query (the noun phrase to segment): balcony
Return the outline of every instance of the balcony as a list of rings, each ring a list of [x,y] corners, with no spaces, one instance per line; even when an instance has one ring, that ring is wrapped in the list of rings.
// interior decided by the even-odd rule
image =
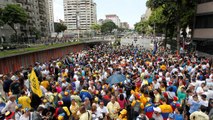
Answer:
[[[46,19],[42,16],[40,16],[40,20],[44,20]]]
[[[31,12],[34,10],[32,8],[28,6],[27,8],[26,6],[26,11]]]
[[[26,3],[26,0],[16,0],[17,3],[22,3],[22,4]]]

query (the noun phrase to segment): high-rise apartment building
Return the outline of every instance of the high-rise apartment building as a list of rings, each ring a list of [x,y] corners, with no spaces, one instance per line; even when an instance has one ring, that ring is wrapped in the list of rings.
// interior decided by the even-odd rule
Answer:
[[[124,29],[129,29],[129,24],[126,22],[121,22],[120,27]]]
[[[196,15],[195,19],[195,23],[193,35],[193,42],[196,43],[196,47],[197,51],[199,51],[210,54],[213,54],[213,48],[212,50],[213,42],[213,0],[198,0]]]
[[[108,14],[110,15],[106,15],[106,20],[110,20],[115,23],[119,28],[120,26],[120,21],[119,17],[115,14]]]
[[[64,23],[67,27],[67,32],[77,33],[80,29],[81,32],[88,31],[90,30],[91,25],[97,23],[96,8],[96,3],[93,2],[93,0],[64,0]]]
[[[24,25],[22,25],[16,24],[16,28],[18,32],[19,35],[22,36],[22,39],[34,39],[36,36],[37,32],[40,32],[41,36],[44,37],[49,36],[49,30],[50,32],[49,25],[49,9],[48,0],[0,0],[0,7],[2,8],[6,6],[8,4],[17,4],[24,8],[26,12],[28,15],[28,19],[26,24]],[[9,27],[6,25],[5,25],[1,27],[1,33],[4,35],[2,35],[5,39],[9,40],[11,35],[14,34],[13,30]]]

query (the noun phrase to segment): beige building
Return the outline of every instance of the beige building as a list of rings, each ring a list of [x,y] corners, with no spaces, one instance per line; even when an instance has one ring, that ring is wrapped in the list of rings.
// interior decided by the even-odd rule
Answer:
[[[197,9],[197,14],[196,14],[194,30],[193,35],[193,41],[196,45],[197,52],[198,51],[204,52],[209,54],[213,54],[213,20],[213,0],[198,0]]]
[[[96,7],[96,3],[93,2],[93,0],[64,0],[64,22],[67,27],[67,32],[70,33],[78,33],[80,29],[80,31],[81,33],[87,31],[88,33],[91,29],[90,28],[92,24],[96,24],[97,22]]]
[[[106,20],[110,20],[115,23],[119,28],[121,24],[121,22],[119,18],[116,14],[109,14],[107,15],[106,16]]]
[[[129,24],[126,22],[121,22],[121,26],[120,27],[125,29],[129,29]]]

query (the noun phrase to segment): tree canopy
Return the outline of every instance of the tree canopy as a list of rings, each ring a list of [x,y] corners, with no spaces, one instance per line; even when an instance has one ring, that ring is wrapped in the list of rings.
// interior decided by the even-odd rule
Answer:
[[[175,35],[176,37],[177,45],[177,49],[179,49],[180,39],[180,31],[182,30],[184,34],[182,35],[186,36],[186,32],[183,31],[185,31],[187,27],[192,28],[193,24],[193,20],[196,10],[196,1],[192,0],[148,0],[146,4],[148,8],[151,8],[152,12],[151,16],[150,17],[146,22],[148,22],[148,26],[149,24],[153,29],[155,24],[156,32],[157,33],[165,34],[164,47],[165,47],[167,42],[167,38],[168,36],[171,40]],[[137,24],[135,28],[138,32],[137,27],[138,25]]]
[[[2,11],[2,19],[4,23],[9,25],[10,26],[14,29],[14,24],[26,24],[28,16],[26,12],[23,8],[18,5],[14,4],[8,4]]]
[[[18,5],[16,4],[8,4],[4,9],[0,9],[0,13],[1,15],[0,20],[1,18],[0,23],[1,24],[3,25],[6,24],[8,25],[14,30],[16,39],[17,41],[17,31],[15,27],[15,24],[20,24],[25,25],[27,23],[28,15],[24,9]]]
[[[67,31],[67,26],[61,23],[55,23],[54,26],[56,34],[57,33],[64,32],[66,29]]]
[[[104,23],[103,24],[101,27],[101,31],[103,34],[107,34],[112,33],[113,30],[118,28],[114,22],[110,21],[107,21]]]

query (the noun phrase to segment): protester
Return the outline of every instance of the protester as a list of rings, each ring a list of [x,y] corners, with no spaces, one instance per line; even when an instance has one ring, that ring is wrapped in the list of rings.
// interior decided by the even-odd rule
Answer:
[[[205,107],[210,118],[212,118],[212,101],[213,93],[212,89],[213,71],[212,67],[208,62],[208,58],[203,57],[199,57],[194,54],[185,53],[181,55],[175,54],[168,50],[158,49],[153,55],[151,50],[148,50],[142,47],[126,46],[113,46],[104,44],[96,45],[92,48],[85,48],[85,50],[68,54],[59,58],[52,59],[43,63],[37,62],[32,66],[25,66],[29,68],[21,68],[20,71],[15,71],[2,76],[3,91],[7,94],[1,94],[1,104],[0,108],[2,115],[8,111],[14,114],[17,119],[28,119],[30,115],[37,116],[38,120],[42,117],[42,119],[65,120],[69,119],[78,120],[86,120],[97,119],[101,120],[112,119],[153,119],[164,120],[169,119],[180,120],[190,118],[190,115],[197,115],[197,112],[201,113],[200,108]],[[110,76],[119,75],[123,77],[117,77],[109,82]],[[36,75],[32,76],[33,69]],[[38,78],[38,82],[33,78]],[[37,89],[31,89],[35,87]]]
[[[209,120],[209,116],[205,113],[206,111],[206,107],[202,105],[200,108],[200,111],[196,111],[191,114],[190,116],[190,120]]]

